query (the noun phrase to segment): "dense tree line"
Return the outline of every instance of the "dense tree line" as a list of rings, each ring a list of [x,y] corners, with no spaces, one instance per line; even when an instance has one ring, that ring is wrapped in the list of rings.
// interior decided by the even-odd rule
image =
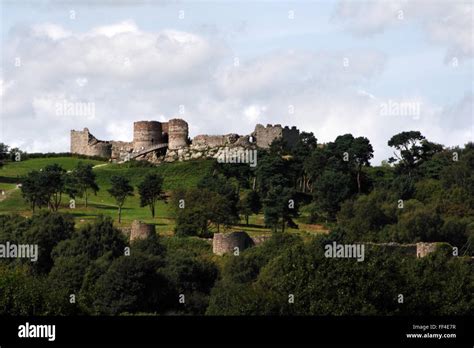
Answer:
[[[337,230],[326,236],[312,237],[306,241],[290,233],[276,232],[270,240],[258,247],[246,250],[237,257],[229,255],[223,258],[222,266],[217,266],[213,260],[209,244],[195,237],[160,237],[156,235],[129,244],[122,232],[116,229],[109,218],[99,218],[94,223],[75,229],[72,217],[58,213],[43,212],[31,219],[14,216],[0,216],[0,243],[7,240],[25,243],[38,243],[42,248],[38,262],[20,261],[16,259],[2,259],[0,266],[0,313],[11,315],[109,315],[146,313],[160,315],[183,314],[236,315],[463,315],[471,313],[474,306],[474,275],[471,264],[464,257],[452,257],[450,247],[446,246],[424,258],[404,257],[396,252],[389,253],[369,248],[363,263],[352,259],[334,259],[324,257],[324,245],[335,240],[342,241],[344,237]]]
[[[464,259],[451,257],[450,248],[442,249],[424,258],[406,257],[396,253],[386,253],[370,249],[364,262],[359,263],[353,259],[343,259],[325,258],[323,245],[334,240],[338,236],[316,237],[305,244],[300,238],[278,232],[271,240],[260,247],[247,250],[238,257],[229,257],[224,267],[220,279],[213,288],[207,314],[214,315],[469,315],[474,307],[474,276],[471,265]]]
[[[208,304],[210,292],[218,273],[217,268],[207,257],[210,247],[206,242],[194,238],[164,241],[154,234],[147,239],[134,241],[129,245],[123,233],[114,227],[111,219],[103,218],[75,230],[71,216],[55,213],[43,212],[32,219],[28,219],[17,216],[0,216],[0,242],[32,243],[40,246],[39,260],[35,262],[21,259],[2,259],[0,266],[0,314],[16,315],[44,315],[97,314],[114,315],[122,313],[178,314],[204,314]]]
[[[114,227],[110,219],[103,218],[76,230],[72,217],[57,213],[65,196],[86,198],[98,190],[92,168],[81,164],[69,173],[56,164],[28,174],[22,183],[22,193],[32,208],[50,208],[34,214],[31,219],[15,216],[0,216],[0,242],[37,243],[41,249],[38,262],[5,259],[0,261],[0,310],[6,314],[119,314],[126,313],[238,315],[409,315],[462,315],[471,313],[474,308],[474,283],[472,265],[468,260],[474,253],[474,146],[471,142],[463,147],[447,148],[429,141],[420,132],[410,131],[394,135],[387,143],[395,154],[380,166],[371,166],[373,150],[368,138],[345,134],[326,144],[319,144],[312,133],[301,133],[297,142],[291,145],[282,140],[273,141],[268,151],[258,151],[258,165],[216,163],[210,172],[193,188],[173,191],[170,203],[175,219],[175,237],[152,236],[129,245],[122,233]],[[208,237],[243,222],[249,225],[253,215],[262,213],[266,226],[272,230],[272,238],[260,246],[243,251],[238,257],[229,255],[216,261],[207,242],[197,237]],[[411,243],[420,242],[446,242],[434,253],[420,259],[369,248],[364,263],[349,259],[325,258],[324,245],[333,241],[344,243],[387,242]],[[148,207],[153,218],[157,202],[165,199],[162,177],[151,173],[136,187],[142,207]],[[126,177],[110,177],[111,186],[107,191],[115,199],[121,220],[121,208],[135,190]],[[290,232],[298,226],[298,221],[326,225],[330,230],[329,235],[301,238]]]

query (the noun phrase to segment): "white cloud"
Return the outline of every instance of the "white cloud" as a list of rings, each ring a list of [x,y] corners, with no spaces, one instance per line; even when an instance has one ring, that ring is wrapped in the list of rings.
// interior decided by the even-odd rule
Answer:
[[[376,163],[390,155],[387,140],[398,131],[416,129],[434,137],[433,141],[463,143],[468,135],[460,123],[470,120],[466,112],[460,114],[458,121],[450,124],[443,123],[443,109],[427,100],[421,100],[423,108],[419,119],[381,115],[376,91],[367,87],[384,69],[386,57],[379,52],[366,50],[326,51],[320,52],[295,50],[291,52],[276,51],[248,60],[241,60],[239,66],[234,66],[234,55],[223,41],[215,41],[193,33],[171,30],[152,32],[142,30],[130,20],[108,26],[96,28],[80,33],[71,33],[58,26],[50,24],[35,26],[33,30],[14,30],[5,45],[5,62],[13,62],[15,57],[21,57],[22,65],[6,64],[2,72],[1,84],[2,102],[2,141],[29,151],[69,151],[69,130],[87,128],[100,139],[131,140],[133,121],[150,119],[163,120],[175,117],[185,118],[189,123],[191,136],[201,134],[250,133],[257,122],[299,126],[301,130],[312,131],[320,141],[332,141],[338,135],[350,132],[357,136],[367,136],[376,147]],[[85,104],[93,103],[95,115],[58,113],[57,105],[62,103],[71,104],[78,110]],[[179,115],[180,105],[184,106],[184,115]],[[473,103],[471,97],[464,103]]]
[[[358,36],[368,36],[381,33],[389,28],[403,26],[409,23],[416,23],[421,27],[429,41],[446,47],[446,61],[456,56],[459,60],[467,58],[473,58],[474,54],[473,25],[473,1],[452,1],[408,0],[364,1],[341,0],[336,8],[334,19],[341,22],[345,28]]]
[[[91,36],[103,35],[110,38],[116,35],[126,33],[133,33],[137,34],[139,31],[135,23],[131,21],[124,21],[117,24],[105,26],[101,26],[93,29],[90,33]]]
[[[243,113],[249,122],[256,123],[258,123],[261,116],[267,109],[266,106],[252,105],[251,105],[244,109]]]
[[[32,27],[32,32],[33,36],[40,37],[47,37],[53,40],[57,40],[65,38],[71,35],[71,32],[65,30],[61,27],[50,23],[44,23],[46,24],[37,25]]]

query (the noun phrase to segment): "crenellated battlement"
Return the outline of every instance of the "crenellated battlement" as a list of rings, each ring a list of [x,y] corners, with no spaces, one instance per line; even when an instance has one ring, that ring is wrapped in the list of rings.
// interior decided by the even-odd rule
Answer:
[[[191,142],[188,137],[189,127],[187,122],[182,119],[171,119],[167,122],[151,121],[137,121],[133,123],[133,138],[132,142],[120,141],[104,141],[96,139],[85,127],[83,131],[71,130],[71,153],[109,158],[114,161],[124,161],[135,157],[140,160],[147,160],[153,162],[184,160],[200,158],[215,158],[222,149],[229,148],[254,149],[267,149],[274,140],[282,138],[291,146],[296,142],[299,136],[299,130],[294,126],[290,127],[279,124],[256,125],[254,132],[244,136],[233,133],[222,135],[197,135]]]

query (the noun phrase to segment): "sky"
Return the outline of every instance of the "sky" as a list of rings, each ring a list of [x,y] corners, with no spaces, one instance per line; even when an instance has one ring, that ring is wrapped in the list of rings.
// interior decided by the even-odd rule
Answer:
[[[472,1],[441,0],[259,1],[242,0],[238,1],[68,0],[0,0],[1,21],[0,30],[0,142],[31,152],[68,152],[70,143],[69,132],[87,127],[98,139],[131,141],[134,120],[166,120],[177,117],[188,120],[191,137],[200,134],[251,133],[257,123],[296,126],[301,130],[313,132],[320,143],[332,141],[339,135],[348,133],[369,138],[375,150],[374,166],[391,156],[393,150],[386,144],[390,137],[402,131],[418,130],[430,140],[448,146],[463,145],[474,139],[473,92],[474,18]]]

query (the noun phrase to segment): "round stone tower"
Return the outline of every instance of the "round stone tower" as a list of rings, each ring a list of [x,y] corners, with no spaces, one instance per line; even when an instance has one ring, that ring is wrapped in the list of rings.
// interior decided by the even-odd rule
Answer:
[[[133,151],[137,152],[155,145],[162,143],[162,124],[157,121],[140,121],[134,122],[133,145]]]
[[[215,233],[213,237],[213,253],[218,255],[222,255],[226,253],[233,253],[237,250],[240,252],[244,250],[253,245],[253,241],[246,232],[242,231],[236,231],[238,232],[224,233]]]
[[[136,240],[139,239],[145,239],[151,235],[155,234],[155,226],[153,225],[144,223],[138,220],[134,220],[132,223],[130,235],[130,241]]]
[[[172,150],[188,146],[187,145],[188,131],[188,126],[187,122],[181,119],[171,119],[168,123],[168,148]]]

